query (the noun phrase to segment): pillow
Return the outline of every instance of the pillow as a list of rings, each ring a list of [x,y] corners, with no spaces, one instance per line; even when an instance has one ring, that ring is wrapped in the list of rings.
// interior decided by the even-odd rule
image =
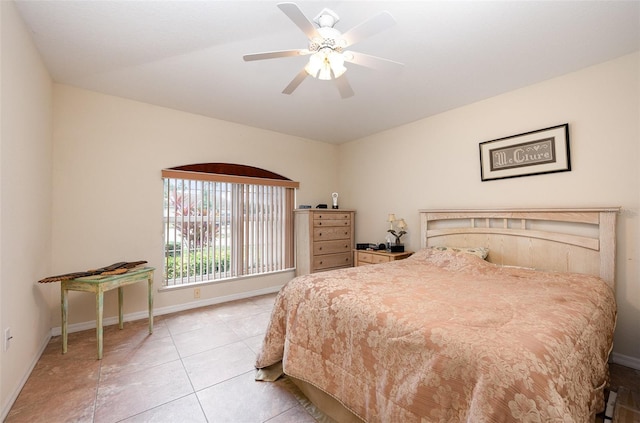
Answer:
[[[436,246],[432,246],[431,249],[442,251],[446,251],[461,252],[475,255],[485,260],[489,252],[489,248],[483,247],[456,247]]]

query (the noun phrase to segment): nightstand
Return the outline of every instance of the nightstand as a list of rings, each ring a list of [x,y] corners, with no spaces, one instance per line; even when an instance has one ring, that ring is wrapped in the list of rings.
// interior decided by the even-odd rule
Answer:
[[[393,253],[382,250],[354,250],[354,266],[358,266],[362,265],[382,263],[405,259],[414,253],[409,251]]]

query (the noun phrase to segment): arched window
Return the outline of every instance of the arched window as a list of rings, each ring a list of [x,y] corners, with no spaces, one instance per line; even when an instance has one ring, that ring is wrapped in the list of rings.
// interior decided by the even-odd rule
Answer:
[[[175,167],[162,170],[164,185],[164,229],[165,251],[164,285],[170,287],[274,272],[294,268],[293,238],[293,210],[295,206],[295,191],[300,184],[272,172],[250,166],[221,163],[205,163]]]

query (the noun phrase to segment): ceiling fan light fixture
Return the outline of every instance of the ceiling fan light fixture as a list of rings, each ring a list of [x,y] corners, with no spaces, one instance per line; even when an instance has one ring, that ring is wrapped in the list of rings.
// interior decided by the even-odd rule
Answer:
[[[345,73],[347,69],[344,65],[345,61],[343,55],[329,48],[324,48],[310,56],[308,64],[305,67],[305,71],[312,77],[322,80],[329,80],[338,78]]]
[[[389,12],[383,11],[347,31],[344,34],[333,26],[339,21],[339,16],[330,9],[323,9],[313,21],[306,17],[302,11],[295,3],[283,2],[276,5],[304,33],[309,41],[308,49],[302,49],[275,51],[245,55],[242,57],[246,61],[261,60],[302,55],[309,56],[308,62],[285,88],[282,94],[291,94],[309,76],[322,80],[334,80],[342,99],[350,98],[354,93],[347,78],[342,76],[346,71],[345,62],[372,68],[393,64],[402,66],[402,64],[374,56],[364,54],[345,51],[349,47],[372,35],[379,33],[396,23]]]

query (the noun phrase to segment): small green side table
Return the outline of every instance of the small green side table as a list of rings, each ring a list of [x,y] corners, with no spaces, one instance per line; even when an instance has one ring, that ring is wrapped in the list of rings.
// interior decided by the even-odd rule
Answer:
[[[144,281],[148,281],[149,334],[153,333],[153,271],[156,269],[152,267],[145,267],[131,269],[125,273],[116,275],[100,275],[83,277],[61,281],[62,338],[62,353],[67,353],[67,328],[68,290],[78,291],[93,292],[96,296],[96,322],[97,344],[97,358],[102,360],[103,352],[103,314],[104,292],[118,288],[119,328],[123,329],[123,287],[132,284]]]

